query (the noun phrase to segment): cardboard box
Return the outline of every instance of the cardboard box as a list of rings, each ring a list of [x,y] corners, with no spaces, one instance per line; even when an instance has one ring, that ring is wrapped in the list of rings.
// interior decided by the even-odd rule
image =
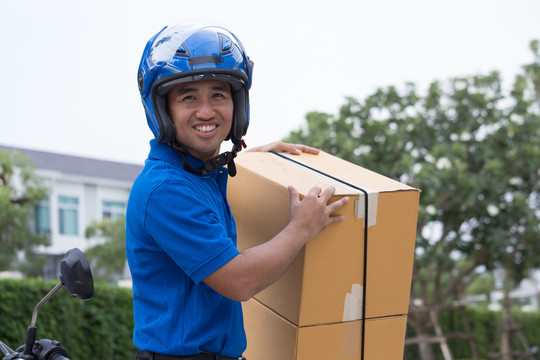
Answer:
[[[397,316],[407,314],[409,301],[419,198],[418,190],[323,152],[318,155],[305,154],[283,158],[280,154],[247,152],[239,154],[235,161],[238,171],[237,176],[229,180],[228,195],[231,208],[236,220],[238,232],[238,246],[241,250],[267,241],[279,232],[288,222],[290,201],[287,186],[294,185],[301,194],[305,194],[314,186],[326,187],[333,186],[337,189],[333,200],[347,195],[351,198],[347,205],[339,211],[346,216],[345,221],[330,226],[308,243],[292,265],[278,281],[255,296],[258,301],[296,326],[331,324],[361,319],[365,313],[365,319]],[[367,213],[367,246],[365,242],[365,225]],[[367,248],[367,262],[364,262],[364,248]],[[364,294],[366,298],[366,309],[362,305]],[[365,206],[366,194],[368,201],[367,211]]]
[[[304,327],[298,327],[274,312],[256,300],[252,299],[242,304],[245,317],[245,326],[247,334],[247,348],[244,355],[248,360],[360,360],[362,348],[362,320]],[[407,315],[400,316],[372,319],[366,321],[365,330],[366,336],[363,344],[365,348],[364,360],[399,360],[403,359],[405,333],[406,329]]]

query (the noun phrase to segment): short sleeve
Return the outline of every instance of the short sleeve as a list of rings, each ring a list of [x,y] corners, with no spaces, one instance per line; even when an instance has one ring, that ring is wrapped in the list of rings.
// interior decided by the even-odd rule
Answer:
[[[145,217],[145,226],[147,230],[157,243],[194,282],[198,283],[236,256],[239,252],[231,235],[236,232],[230,231],[230,219],[225,218],[228,207],[226,200],[222,198],[221,193],[198,188],[180,181],[168,181],[155,188],[148,200]]]

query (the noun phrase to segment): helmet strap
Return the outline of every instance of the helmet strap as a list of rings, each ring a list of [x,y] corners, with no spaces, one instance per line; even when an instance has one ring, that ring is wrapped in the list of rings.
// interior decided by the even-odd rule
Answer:
[[[205,176],[226,165],[228,166],[228,172],[231,177],[234,177],[237,173],[234,159],[239,151],[246,147],[244,140],[235,141],[232,151],[228,151],[220,154],[215,157],[208,160],[201,165],[198,169],[194,169],[185,158],[185,153],[187,152],[183,146],[176,141],[171,142],[171,147],[179,153],[182,157],[182,164],[185,171],[201,176]]]

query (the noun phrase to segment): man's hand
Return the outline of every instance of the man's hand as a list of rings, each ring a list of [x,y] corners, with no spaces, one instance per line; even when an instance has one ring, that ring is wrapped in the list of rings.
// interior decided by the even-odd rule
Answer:
[[[290,154],[297,155],[303,152],[306,153],[315,154],[315,155],[319,153],[319,150],[315,148],[301,144],[296,144],[286,143],[281,141],[277,141],[261,146],[255,147],[251,149],[245,151],[260,152],[267,152],[271,151],[280,152],[285,152]]]
[[[289,193],[291,198],[289,223],[275,236],[266,242],[244,250],[238,255],[206,278],[204,282],[213,289],[224,296],[237,301],[245,301],[273,283],[287,270],[303,247],[310,239],[318,234],[327,226],[342,221],[345,216],[334,214],[348,202],[349,198],[345,197],[328,204],[335,191],[332,186],[323,191],[318,187],[313,188],[301,199],[297,190],[293,187],[289,187]]]
[[[289,225],[294,225],[297,229],[305,231],[307,235],[306,241],[316,236],[327,226],[331,224],[340,222],[345,219],[343,215],[333,215],[333,213],[340,209],[348,202],[349,198],[344,197],[330,204],[328,203],[335,191],[335,188],[329,187],[323,191],[320,187],[312,187],[302,200],[294,187],[290,186],[288,188],[291,199],[290,216]]]

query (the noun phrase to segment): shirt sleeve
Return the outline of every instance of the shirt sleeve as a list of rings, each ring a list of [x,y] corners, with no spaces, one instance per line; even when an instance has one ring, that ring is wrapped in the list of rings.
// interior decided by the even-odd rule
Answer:
[[[229,234],[226,221],[221,219],[217,210],[212,204],[215,199],[211,199],[212,194],[203,194],[191,188],[184,183],[176,182],[165,182],[156,188],[149,197],[145,217],[145,226],[156,242],[191,279],[198,283],[235,257],[239,252]],[[222,194],[213,194],[216,198]]]

